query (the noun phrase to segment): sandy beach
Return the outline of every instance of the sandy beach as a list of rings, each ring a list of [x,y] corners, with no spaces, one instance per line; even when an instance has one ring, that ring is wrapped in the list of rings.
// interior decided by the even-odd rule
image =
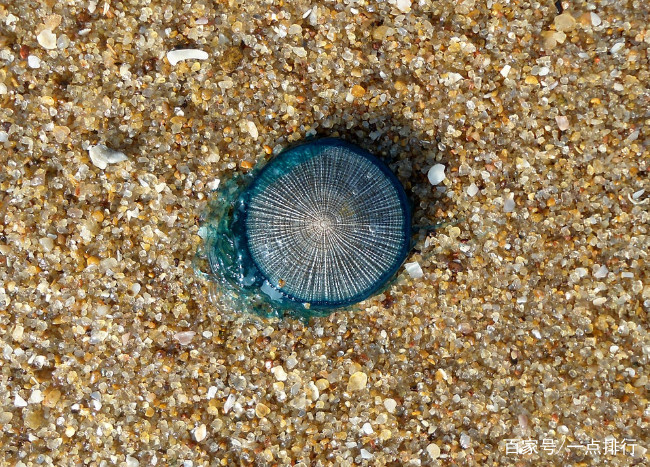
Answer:
[[[458,0],[320,1],[0,0],[0,464],[10,466],[457,466],[625,466],[650,464],[650,333],[650,179],[650,7],[645,1],[596,1]],[[375,154],[395,172],[413,203],[413,221],[420,229],[408,260],[423,270],[402,268],[388,289],[349,310],[310,320],[265,320],[210,299],[212,286],[193,269],[201,218],[219,185],[297,142],[317,135],[343,138]],[[431,183],[428,170],[442,163],[445,178]]]

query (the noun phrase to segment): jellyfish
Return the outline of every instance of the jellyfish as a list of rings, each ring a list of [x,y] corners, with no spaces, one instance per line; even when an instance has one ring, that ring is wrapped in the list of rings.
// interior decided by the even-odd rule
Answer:
[[[266,316],[296,316],[301,318],[326,315],[336,310],[348,308],[382,290],[404,263],[411,246],[411,208],[403,187],[397,178],[383,162],[362,148],[337,138],[323,138],[287,149],[257,170],[226,183],[208,211],[202,230],[205,240],[201,253],[208,263],[207,277],[220,286],[218,296],[228,299],[238,309]]]

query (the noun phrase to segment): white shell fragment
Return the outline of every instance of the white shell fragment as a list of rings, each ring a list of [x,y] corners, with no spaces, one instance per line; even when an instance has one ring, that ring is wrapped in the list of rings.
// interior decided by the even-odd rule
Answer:
[[[423,271],[421,267],[417,261],[415,262],[405,263],[405,268],[407,272],[412,278],[417,279],[423,277]]]
[[[429,182],[433,185],[437,185],[442,182],[445,178],[445,166],[442,164],[436,164],[428,170],[428,178]]]
[[[37,35],[37,40],[40,45],[44,48],[48,50],[56,49],[57,45],[56,44],[57,39],[55,34],[49,29],[45,29]]]
[[[402,12],[406,13],[410,11],[411,9],[411,0],[397,0],[395,4],[398,9]]]
[[[236,400],[236,398],[234,394],[230,394],[224,404],[223,409],[224,414],[227,414],[233,406]]]
[[[89,155],[93,164],[100,169],[106,169],[107,165],[121,162],[128,159],[124,153],[109,148],[103,144],[99,144],[88,147]]]
[[[15,407],[19,407],[20,408],[25,407],[28,405],[27,403],[20,395],[16,394],[15,396],[14,405]]]
[[[27,59],[28,66],[31,68],[36,69],[41,67],[41,61],[39,57],[33,55],[29,55]]]
[[[618,42],[611,47],[610,51],[612,54],[616,54],[617,53],[623,49],[625,45],[625,42]]]
[[[645,193],[645,189],[642,189],[637,191],[632,194],[628,193],[627,197],[632,204],[637,205],[650,203],[650,198],[646,198],[642,200],[639,201],[639,198]]]
[[[595,13],[591,12],[593,13],[590,13],[590,17],[592,25],[592,26],[597,27],[601,25],[602,21],[600,17]]]
[[[167,52],[167,58],[170,64],[174,66],[179,62],[185,60],[205,60],[209,57],[208,53],[202,50],[196,49],[178,49]]]

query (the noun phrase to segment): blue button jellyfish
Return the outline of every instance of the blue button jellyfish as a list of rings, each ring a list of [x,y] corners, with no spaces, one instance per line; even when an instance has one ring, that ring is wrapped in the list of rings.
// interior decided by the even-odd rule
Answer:
[[[367,151],[339,139],[325,138],[285,150],[245,181],[240,180],[225,188],[207,223],[205,252],[209,262],[212,277],[228,287],[230,297],[236,297],[238,306],[252,309],[264,315],[283,316],[285,312],[302,317],[327,314],[333,310],[352,305],[369,297],[380,290],[396,273],[409,253],[411,241],[411,210],[403,187],[386,165]]]

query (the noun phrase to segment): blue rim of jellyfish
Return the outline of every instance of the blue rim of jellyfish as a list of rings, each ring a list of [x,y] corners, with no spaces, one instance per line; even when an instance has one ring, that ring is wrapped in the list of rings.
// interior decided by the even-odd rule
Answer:
[[[265,293],[273,303],[284,307],[327,311],[350,306],[368,298],[382,289],[397,272],[406,259],[410,250],[412,213],[410,203],[402,184],[386,164],[366,150],[338,138],[323,138],[286,149],[260,169],[251,183],[242,194],[236,204],[236,210],[233,218],[232,227],[235,239],[239,238],[236,245],[243,263],[254,265],[256,272],[242,270],[240,274],[244,275],[243,286],[255,286]],[[403,214],[403,241],[399,255],[393,265],[389,268],[375,281],[374,285],[364,291],[346,299],[337,301],[310,301],[306,307],[306,302],[290,295],[273,285],[270,279],[255,261],[250,249],[246,226],[249,203],[252,195],[263,181],[263,176],[266,172],[277,171],[269,177],[273,181],[296,166],[320,154],[323,149],[329,147],[340,147],[368,160],[383,173],[396,190]]]

